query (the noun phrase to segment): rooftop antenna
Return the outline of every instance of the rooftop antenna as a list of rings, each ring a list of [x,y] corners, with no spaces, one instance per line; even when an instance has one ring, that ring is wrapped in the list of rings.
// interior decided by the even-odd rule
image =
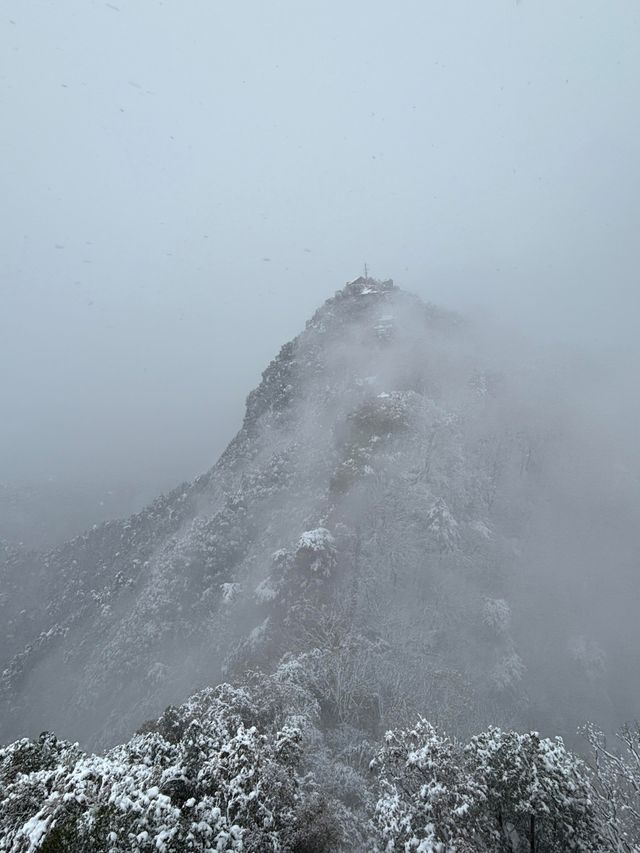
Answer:
[[[365,261],[364,266],[364,277],[368,282],[368,267]]]

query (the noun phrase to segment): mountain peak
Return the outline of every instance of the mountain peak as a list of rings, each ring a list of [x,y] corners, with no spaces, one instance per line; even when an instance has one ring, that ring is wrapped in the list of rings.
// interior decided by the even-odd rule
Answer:
[[[336,294],[340,293],[346,296],[363,296],[388,292],[397,288],[392,279],[380,280],[371,277],[367,276],[359,276],[346,283],[343,289]]]
[[[548,685],[535,679],[533,644],[526,628],[517,635],[518,576],[526,576],[513,542],[525,539],[543,461],[526,417],[509,398],[509,382],[497,393],[478,393],[485,367],[457,335],[458,319],[387,282],[363,276],[349,282],[319,308],[300,334],[284,345],[248,398],[244,425],[213,469],[193,483],[179,488],[127,521],[109,523],[44,556],[12,557],[0,564],[0,587],[11,590],[27,574],[38,593],[27,613],[12,597],[0,598],[0,618],[8,627],[5,649],[0,649],[0,707],[4,736],[12,738],[47,728],[95,745],[109,745],[169,703],[179,703],[196,688],[253,670],[272,671],[291,654],[321,663],[320,681],[346,677],[355,692],[345,705],[339,693],[324,709],[327,724],[387,728],[408,710],[426,707],[454,728],[478,719],[499,724],[523,719],[531,706],[526,687],[542,700]],[[558,626],[559,643],[573,649],[566,623]],[[499,625],[487,610],[489,601],[507,615]],[[562,707],[563,684],[547,704]],[[576,663],[569,655],[563,672],[575,675]]]

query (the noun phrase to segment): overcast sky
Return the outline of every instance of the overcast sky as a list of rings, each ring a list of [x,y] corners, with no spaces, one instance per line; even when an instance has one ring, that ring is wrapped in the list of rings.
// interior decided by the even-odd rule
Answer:
[[[164,0],[2,0],[0,25],[0,480],[54,478],[145,482],[158,489],[210,467],[240,424],[244,399],[282,343],[300,330],[317,305],[363,268],[451,308],[477,309],[538,339],[634,352],[640,299],[640,3],[636,0],[399,0],[395,4],[378,0]]]

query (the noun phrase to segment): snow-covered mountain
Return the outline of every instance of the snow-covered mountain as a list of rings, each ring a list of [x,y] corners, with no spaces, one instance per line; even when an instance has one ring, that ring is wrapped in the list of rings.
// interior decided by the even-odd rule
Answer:
[[[243,426],[213,469],[191,483],[182,485],[127,520],[109,522],[43,555],[5,545],[0,569],[1,742],[46,729],[96,747],[108,747],[195,690],[260,669],[304,665],[307,676],[318,681],[323,726],[349,726],[370,732],[410,722],[418,711],[462,734],[486,724],[529,725],[566,732],[590,714],[609,719],[621,694],[608,683],[609,659],[624,643],[601,629],[608,617],[582,607],[585,582],[591,583],[590,601],[601,583],[599,542],[610,519],[586,506],[579,513],[567,498],[568,484],[579,491],[584,484],[567,459],[565,437],[520,368],[507,364],[501,372],[467,321],[425,303],[388,282],[361,278],[348,284],[316,312],[299,336],[283,346],[248,399]]]

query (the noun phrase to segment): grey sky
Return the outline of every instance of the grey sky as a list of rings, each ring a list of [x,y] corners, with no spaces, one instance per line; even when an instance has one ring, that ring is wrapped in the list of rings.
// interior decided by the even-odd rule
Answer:
[[[144,480],[160,487],[208,468],[240,423],[244,398],[279,345],[296,333],[317,306],[367,261],[373,273],[450,307],[474,307],[545,340],[563,339],[633,352],[638,313],[640,197],[640,6],[636,0],[522,0],[405,0],[397,3],[276,0],[247,2],[116,0],[113,4],[88,0],[3,0],[0,21],[0,194],[0,480],[68,476]]]

